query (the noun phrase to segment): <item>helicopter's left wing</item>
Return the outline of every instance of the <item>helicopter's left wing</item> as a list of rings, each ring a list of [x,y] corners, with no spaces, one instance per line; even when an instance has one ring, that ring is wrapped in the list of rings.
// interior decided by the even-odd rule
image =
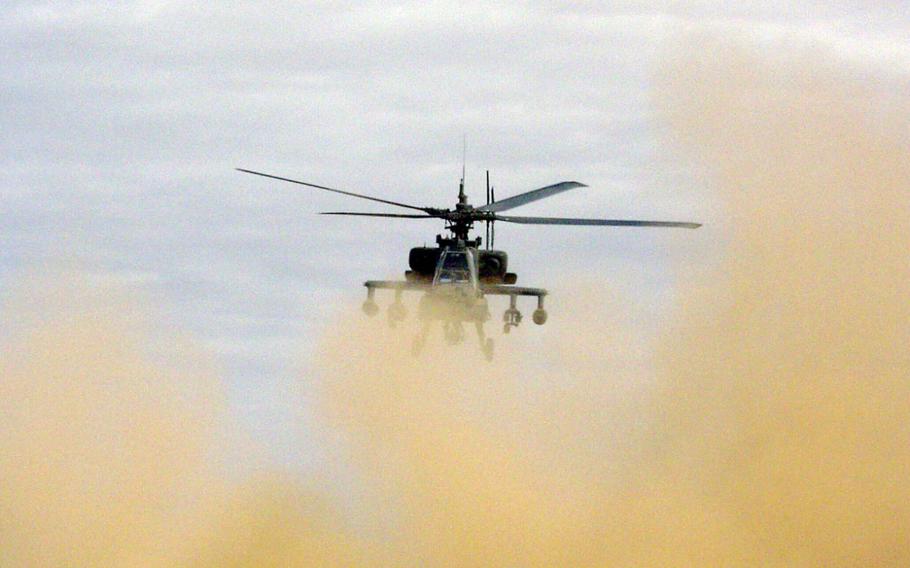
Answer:
[[[399,291],[425,291],[432,287],[429,283],[419,282],[414,282],[402,280],[400,281],[367,281],[363,284],[370,290],[379,289],[387,289]]]
[[[511,285],[503,285],[495,284],[493,285],[481,285],[480,289],[483,294],[496,295],[523,296],[535,296],[539,298],[547,295],[549,292],[545,289],[524,287],[520,287]]]

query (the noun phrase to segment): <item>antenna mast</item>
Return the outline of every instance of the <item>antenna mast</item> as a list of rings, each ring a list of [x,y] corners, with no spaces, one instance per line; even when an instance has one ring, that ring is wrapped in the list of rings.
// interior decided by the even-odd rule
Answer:
[[[486,170],[486,205],[489,205],[491,202],[491,198],[490,177],[489,170]],[[491,248],[490,237],[490,222],[486,220],[486,238],[485,243],[488,250]]]
[[[459,193],[458,200],[461,205],[467,204],[467,198],[464,191],[465,175],[466,151],[466,135],[463,135],[463,155],[462,170],[462,174],[459,187]]]

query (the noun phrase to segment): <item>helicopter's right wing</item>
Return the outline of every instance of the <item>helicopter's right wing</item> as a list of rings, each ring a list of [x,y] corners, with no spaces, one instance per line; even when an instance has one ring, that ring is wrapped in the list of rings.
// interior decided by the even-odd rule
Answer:
[[[480,288],[483,294],[488,295],[530,296],[535,296],[539,298],[548,295],[547,289],[523,287],[510,285],[493,284],[491,285],[481,285]]]

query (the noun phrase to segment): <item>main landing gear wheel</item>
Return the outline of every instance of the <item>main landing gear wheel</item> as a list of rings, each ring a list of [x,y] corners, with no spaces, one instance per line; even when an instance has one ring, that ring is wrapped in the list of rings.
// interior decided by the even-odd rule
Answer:
[[[494,344],[492,338],[487,338],[483,346],[483,352],[484,356],[487,361],[492,361],[494,353]]]
[[[459,345],[464,339],[465,335],[463,325],[459,322],[446,322],[444,325],[444,335],[446,342],[450,345]]]
[[[420,355],[426,342],[427,337],[429,333],[430,327],[429,323],[423,323],[420,330],[413,340],[411,351],[413,356],[416,357]]]

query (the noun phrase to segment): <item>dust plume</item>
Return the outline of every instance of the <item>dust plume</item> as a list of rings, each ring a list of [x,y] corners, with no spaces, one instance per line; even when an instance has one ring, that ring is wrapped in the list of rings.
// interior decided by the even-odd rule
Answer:
[[[165,552],[176,545],[179,530],[163,521],[182,509],[191,509],[199,503],[178,501],[177,496],[201,496],[206,448],[205,441],[219,407],[205,372],[188,371],[187,383],[178,374],[155,368],[136,343],[142,324],[136,321],[137,307],[123,299],[105,298],[83,284],[49,285],[46,279],[29,278],[3,316],[11,335],[0,359],[0,479],[0,565],[9,566],[168,565],[171,556]]]
[[[287,477],[267,474],[243,484],[229,481],[222,466],[230,440],[225,419],[224,393],[213,364],[191,342],[170,331],[163,335],[149,307],[116,287],[95,284],[71,271],[24,278],[4,309],[6,341],[0,359],[0,566],[197,566],[343,565],[354,565],[358,547],[353,539],[339,537],[341,523],[316,494]]]
[[[655,104],[667,123],[668,142],[701,168],[727,218],[704,220],[727,245],[718,270],[685,282],[677,294],[681,302],[661,336],[656,354],[637,328],[635,309],[607,289],[599,275],[588,275],[589,286],[555,284],[549,324],[500,341],[496,361],[488,365],[477,351],[430,344],[419,360],[410,356],[410,335],[389,334],[379,323],[348,315],[321,339],[302,389],[317,399],[322,438],[335,449],[336,486],[329,491],[277,473],[230,483],[218,465],[224,454],[224,406],[216,371],[195,350],[171,336],[156,342],[141,308],[88,287],[25,286],[4,317],[18,322],[0,356],[0,566],[677,566],[910,565],[910,198],[910,101],[877,74],[841,65],[821,51],[762,55],[739,45],[699,42],[673,56],[658,77]]]
[[[352,459],[372,476],[396,513],[403,564],[443,566],[666,565],[905,565],[910,562],[910,391],[910,179],[910,98],[896,99],[884,78],[840,65],[822,52],[783,52],[775,59],[734,44],[699,42],[663,67],[654,100],[668,124],[668,139],[703,168],[728,217],[704,231],[724,231],[729,243],[718,271],[685,285],[675,324],[668,325],[660,346],[656,377],[627,353],[635,333],[604,292],[574,295],[579,303],[561,310],[562,328],[535,351],[511,344],[493,365],[440,350],[415,363],[405,347],[355,323],[328,343],[324,351],[327,417],[355,446]]]
[[[659,95],[679,143],[711,168],[729,213],[730,245],[721,275],[691,291],[682,313],[681,340],[668,342],[657,407],[662,421],[662,479],[677,493],[695,497],[728,520],[724,529],[743,542],[739,550],[718,546],[718,562],[741,554],[745,562],[788,565],[905,565],[910,559],[910,491],[906,483],[910,469],[910,241],[910,97],[894,95],[907,80],[839,66],[815,51],[759,57],[735,45],[699,44],[703,52],[726,54],[714,61],[692,55],[668,72]]]

